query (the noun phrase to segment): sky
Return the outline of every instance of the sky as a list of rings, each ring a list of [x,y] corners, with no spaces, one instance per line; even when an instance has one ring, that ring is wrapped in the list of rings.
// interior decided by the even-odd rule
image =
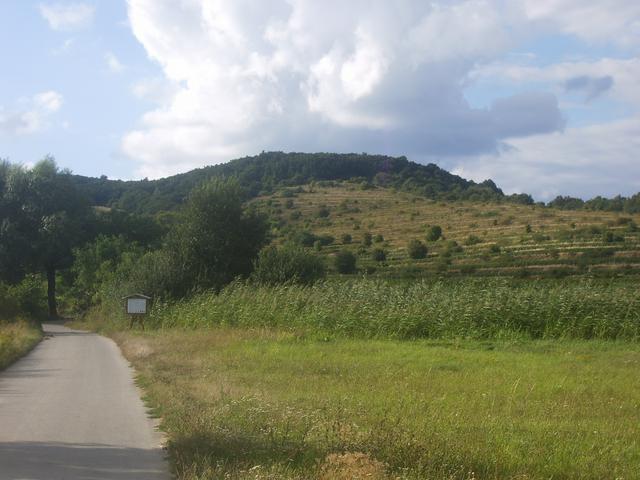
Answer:
[[[79,174],[124,179],[157,178],[266,151],[357,152],[406,156],[417,163],[434,163],[470,180],[493,179],[506,193],[525,192],[547,201],[561,194],[581,197],[630,195],[640,190],[640,2],[629,0],[449,0],[87,0],[61,1],[0,0],[0,157],[29,166],[50,153],[61,166]]]

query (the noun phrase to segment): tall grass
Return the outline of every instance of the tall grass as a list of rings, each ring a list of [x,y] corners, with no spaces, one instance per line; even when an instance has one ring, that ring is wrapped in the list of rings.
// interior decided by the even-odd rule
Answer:
[[[34,324],[26,321],[20,320],[9,322],[0,320],[0,371],[25,354],[39,342],[42,336],[42,332],[40,328]]]
[[[292,286],[264,287],[242,283],[232,284],[218,294],[204,293],[172,305],[157,302],[147,323],[158,328],[200,328],[220,325],[255,328],[274,327],[291,331],[301,335],[316,334],[327,336],[409,339],[426,338],[464,338],[479,339],[522,338],[545,339],[640,339],[640,298],[637,286],[632,283],[613,280],[513,281],[502,279],[474,279],[398,284],[363,279],[349,282],[325,282],[308,287]]]

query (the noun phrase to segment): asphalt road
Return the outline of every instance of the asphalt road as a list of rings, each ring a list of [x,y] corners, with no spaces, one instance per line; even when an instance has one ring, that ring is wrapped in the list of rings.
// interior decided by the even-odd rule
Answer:
[[[131,369],[114,342],[99,335],[71,330],[56,324],[46,324],[45,328],[46,338],[28,355],[0,374],[0,480],[94,480],[103,479],[126,480],[168,480],[168,467],[160,447],[161,439],[140,398],[140,393],[134,383]]]

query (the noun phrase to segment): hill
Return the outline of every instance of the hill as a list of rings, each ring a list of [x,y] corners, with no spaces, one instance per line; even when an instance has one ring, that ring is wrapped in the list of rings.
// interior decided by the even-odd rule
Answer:
[[[259,197],[252,202],[272,219],[272,232],[276,243],[292,241],[316,248],[323,255],[330,257],[340,250],[349,250],[357,255],[360,270],[387,276],[422,276],[426,274],[526,276],[530,275],[561,276],[573,274],[617,275],[624,273],[640,273],[640,215],[606,211],[568,210],[538,205],[521,205],[495,201],[479,202],[463,201],[451,202],[429,199],[411,192],[398,192],[384,187],[366,187],[354,182],[325,182],[294,189],[283,189],[272,194]],[[429,251],[425,259],[409,258],[407,247],[411,240],[421,240]],[[442,237],[435,241],[427,241],[427,233],[433,225],[442,228]],[[374,260],[374,250],[382,250],[386,259]],[[368,246],[367,236],[372,239]]]
[[[314,154],[298,153],[268,152],[256,156],[242,158],[223,164],[203,168],[157,180],[125,181],[111,180],[106,177],[94,178],[74,175],[75,183],[91,200],[94,205],[116,208],[131,212],[151,214],[175,209],[181,205],[193,187],[213,177],[220,176],[236,176],[252,197],[272,192],[279,187],[303,185],[315,181],[356,180],[364,184],[383,186],[417,194],[433,199],[485,201],[506,199],[517,202],[534,203],[529,195],[513,195],[508,197],[490,180],[478,184],[450,173],[433,164],[424,165],[409,161],[404,157],[392,157],[379,155],[318,153]]]

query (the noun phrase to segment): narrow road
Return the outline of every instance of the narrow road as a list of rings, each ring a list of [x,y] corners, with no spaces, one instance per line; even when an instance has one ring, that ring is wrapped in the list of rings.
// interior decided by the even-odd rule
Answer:
[[[168,467],[160,447],[160,438],[147,414],[133,380],[131,369],[113,341],[95,334],[72,330],[55,324],[44,324],[46,337],[31,353],[0,374],[0,480],[169,480]]]

